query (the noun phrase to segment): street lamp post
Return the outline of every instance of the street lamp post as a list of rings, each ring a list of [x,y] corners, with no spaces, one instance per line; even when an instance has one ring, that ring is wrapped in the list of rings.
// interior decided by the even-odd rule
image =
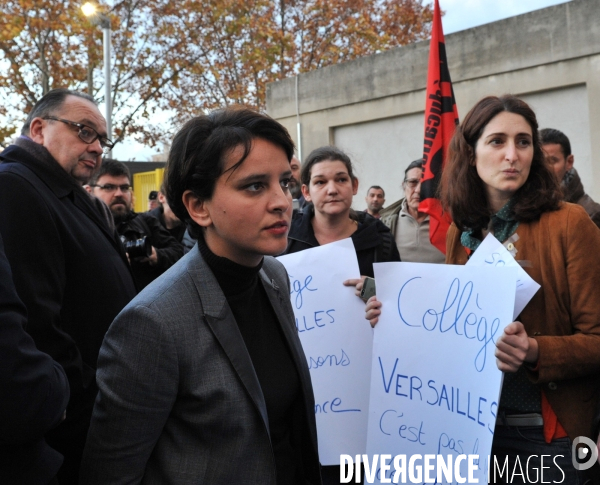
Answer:
[[[105,82],[105,94],[107,130],[108,138],[113,140],[112,133],[112,110],[111,87],[111,71],[110,62],[111,40],[110,20],[105,15],[101,22],[103,33],[104,68]],[[112,153],[110,151],[107,156],[112,157]]]
[[[110,20],[108,16],[98,12],[96,6],[89,1],[81,7],[84,14],[96,25],[100,25],[103,31],[103,44],[104,66],[105,88],[105,115],[107,126],[107,137],[112,140],[112,110],[111,87],[111,69],[110,64],[111,42],[111,31]],[[110,151],[107,156],[112,158],[112,151]]]

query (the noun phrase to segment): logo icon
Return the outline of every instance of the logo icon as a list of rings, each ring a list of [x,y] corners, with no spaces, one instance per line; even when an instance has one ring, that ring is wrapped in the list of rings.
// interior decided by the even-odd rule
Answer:
[[[586,437],[580,436],[573,441],[572,448],[572,462],[575,469],[582,471],[591,468],[598,459],[598,451],[595,443]]]

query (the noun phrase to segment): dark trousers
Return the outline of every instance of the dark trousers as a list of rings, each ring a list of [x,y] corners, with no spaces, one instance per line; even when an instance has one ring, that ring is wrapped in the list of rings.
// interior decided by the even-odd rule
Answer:
[[[67,419],[54,429],[47,433],[45,437],[47,443],[64,456],[64,461],[57,475],[59,485],[78,485],[79,481],[79,473],[85,444],[90,424],[93,406],[92,402],[79,411],[75,417],[73,412],[69,418],[69,410],[67,410]]]
[[[565,485],[584,485],[592,482],[587,481],[587,474],[574,468],[572,460],[572,444],[570,439],[566,437],[546,443],[543,434],[543,427],[526,427],[496,426],[494,435],[490,468],[490,484],[499,484],[561,483]]]
[[[322,481],[323,485],[337,485],[341,484],[340,477],[340,465],[332,465],[330,466],[321,466],[321,473]],[[350,483],[356,485],[355,477],[353,477]],[[363,483],[362,476],[359,485]],[[348,468],[348,466],[345,467]]]

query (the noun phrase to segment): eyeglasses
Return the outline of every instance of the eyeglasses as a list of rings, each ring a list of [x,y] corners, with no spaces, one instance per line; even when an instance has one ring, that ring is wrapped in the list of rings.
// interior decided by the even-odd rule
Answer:
[[[405,179],[404,182],[409,188],[414,189],[421,183],[421,179]]]
[[[114,143],[107,138],[99,134],[97,131],[90,127],[81,123],[76,122],[51,116],[47,116],[42,119],[58,121],[78,128],[78,136],[85,144],[93,144],[98,138],[104,153],[108,153],[114,147]]]
[[[130,191],[131,187],[129,184],[116,185],[114,184],[105,184],[103,185],[90,185],[93,187],[97,187],[104,191],[105,191],[109,193],[115,192],[118,188],[119,190],[120,188],[121,192],[126,193]]]

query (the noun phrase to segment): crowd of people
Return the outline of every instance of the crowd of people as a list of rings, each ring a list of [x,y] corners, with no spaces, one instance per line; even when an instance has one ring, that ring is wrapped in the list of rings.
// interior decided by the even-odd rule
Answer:
[[[600,380],[600,207],[584,190],[566,134],[554,129],[539,130],[532,108],[515,96],[485,97],[474,106],[454,133],[439,189],[440,201],[452,218],[445,255],[429,242],[429,215],[419,210],[423,160],[410,161],[400,184],[405,196],[386,207],[383,186],[368,187],[365,211],[354,210],[359,183],[350,157],[334,145],[314,149],[302,163],[294,155],[294,144],[286,128],[268,116],[242,107],[227,108],[190,119],[174,136],[162,187],[153,195],[149,212],[135,213],[130,172],[123,163],[102,157],[113,146],[94,98],[79,92],[56,88],[39,100],[30,112],[19,137],[0,156],[0,484],[237,483],[273,485],[340,483],[339,467],[320,467],[312,385],[289,299],[289,277],[275,257],[349,238],[354,242],[360,274],[342,284],[355,287],[358,295],[375,262],[407,262],[465,264],[488,233],[514,248],[515,257],[542,288],[496,341],[496,362],[504,377],[492,451],[498,457],[524,461],[533,456],[550,455],[567,484],[600,483],[597,466],[584,473],[571,465],[571,441],[582,435],[596,440]],[[374,295],[365,305],[365,318],[375,327],[384,308]]]

